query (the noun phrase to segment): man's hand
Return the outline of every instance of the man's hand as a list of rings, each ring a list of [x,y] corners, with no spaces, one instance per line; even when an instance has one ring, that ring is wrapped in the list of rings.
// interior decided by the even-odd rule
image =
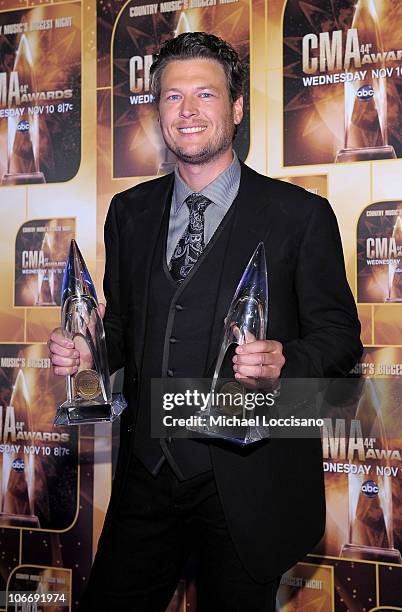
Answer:
[[[283,347],[280,342],[273,340],[255,340],[244,343],[236,348],[236,354],[233,358],[233,367],[236,379],[241,380],[246,384],[254,387],[259,387],[267,385],[272,386],[279,377],[282,369],[285,363],[285,358],[283,355]]]
[[[93,367],[92,358],[87,344],[82,337],[78,336],[71,340],[64,336],[60,327],[53,330],[47,343],[49,350],[49,354],[52,364],[54,374],[63,376],[75,374],[80,369],[88,369]],[[105,305],[100,303],[99,306],[99,314],[103,320],[105,312]]]

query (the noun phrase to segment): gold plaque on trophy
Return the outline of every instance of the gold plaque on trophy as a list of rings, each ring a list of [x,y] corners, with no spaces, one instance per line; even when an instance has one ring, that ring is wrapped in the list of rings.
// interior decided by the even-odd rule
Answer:
[[[84,399],[92,399],[96,397],[100,394],[100,386],[99,377],[96,371],[92,369],[86,369],[77,373],[74,380],[75,388],[77,395]]]

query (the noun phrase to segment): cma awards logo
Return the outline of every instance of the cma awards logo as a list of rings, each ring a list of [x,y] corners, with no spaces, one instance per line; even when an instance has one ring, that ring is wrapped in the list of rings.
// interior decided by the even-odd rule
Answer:
[[[356,96],[363,101],[367,101],[374,97],[374,91],[372,86],[367,84],[362,86],[358,89]]]
[[[23,459],[19,458],[16,458],[12,463],[12,469],[16,471],[16,472],[20,472],[24,471],[25,465]]]
[[[24,132],[29,131],[30,127],[29,123],[27,120],[23,120],[19,122],[17,126],[17,131],[22,132]]]
[[[377,496],[379,492],[379,488],[377,484],[374,480],[367,480],[362,484],[361,489],[364,495],[365,495],[370,498]]]

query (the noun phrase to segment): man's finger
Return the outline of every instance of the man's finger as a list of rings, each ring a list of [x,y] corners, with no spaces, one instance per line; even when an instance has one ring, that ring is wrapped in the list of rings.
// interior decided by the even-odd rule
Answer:
[[[55,367],[53,371],[54,371],[54,374],[59,375],[65,376],[67,375],[71,375],[75,374],[78,370],[78,366],[73,366],[75,367]]]
[[[58,355],[64,357],[70,358],[79,357],[79,353],[76,349],[72,348],[67,348],[58,344],[54,342],[49,342],[48,345],[49,351],[54,355]]]
[[[281,356],[276,353],[246,353],[244,354],[235,354],[233,357],[233,363],[240,365],[277,365],[278,361]]]
[[[61,330],[61,328],[58,328],[54,329],[50,336],[50,341],[55,343],[66,348],[74,348],[74,342],[70,339],[64,336]]]
[[[79,358],[68,358],[57,355],[53,355],[51,360],[54,367],[55,366],[72,367],[79,366],[80,360]]]
[[[255,340],[257,341],[250,342],[237,347],[236,352],[237,354],[246,353],[281,353],[283,348],[281,343],[277,341],[273,340]]]
[[[255,335],[250,332],[251,331],[246,330],[245,333],[245,338],[246,344],[248,344],[256,341],[256,339]]]
[[[278,378],[280,374],[281,368],[276,365],[240,365],[242,366],[234,365],[234,371],[241,376],[243,376],[257,379],[262,378]]]
[[[243,386],[247,389],[255,390],[261,388],[261,384],[258,379],[248,377],[240,374],[236,374],[234,379],[241,381],[242,386]]]
[[[232,332],[237,341],[243,341],[243,337],[241,337],[241,333],[240,328],[236,325],[235,324],[232,328]],[[255,342],[255,337],[252,333],[247,330],[245,330],[244,337],[245,343]]]

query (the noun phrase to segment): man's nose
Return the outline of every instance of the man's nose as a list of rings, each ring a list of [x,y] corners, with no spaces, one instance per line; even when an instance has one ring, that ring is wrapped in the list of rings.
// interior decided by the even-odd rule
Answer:
[[[180,110],[180,116],[187,118],[194,116],[198,114],[198,106],[196,101],[193,96],[184,96],[181,103]]]

